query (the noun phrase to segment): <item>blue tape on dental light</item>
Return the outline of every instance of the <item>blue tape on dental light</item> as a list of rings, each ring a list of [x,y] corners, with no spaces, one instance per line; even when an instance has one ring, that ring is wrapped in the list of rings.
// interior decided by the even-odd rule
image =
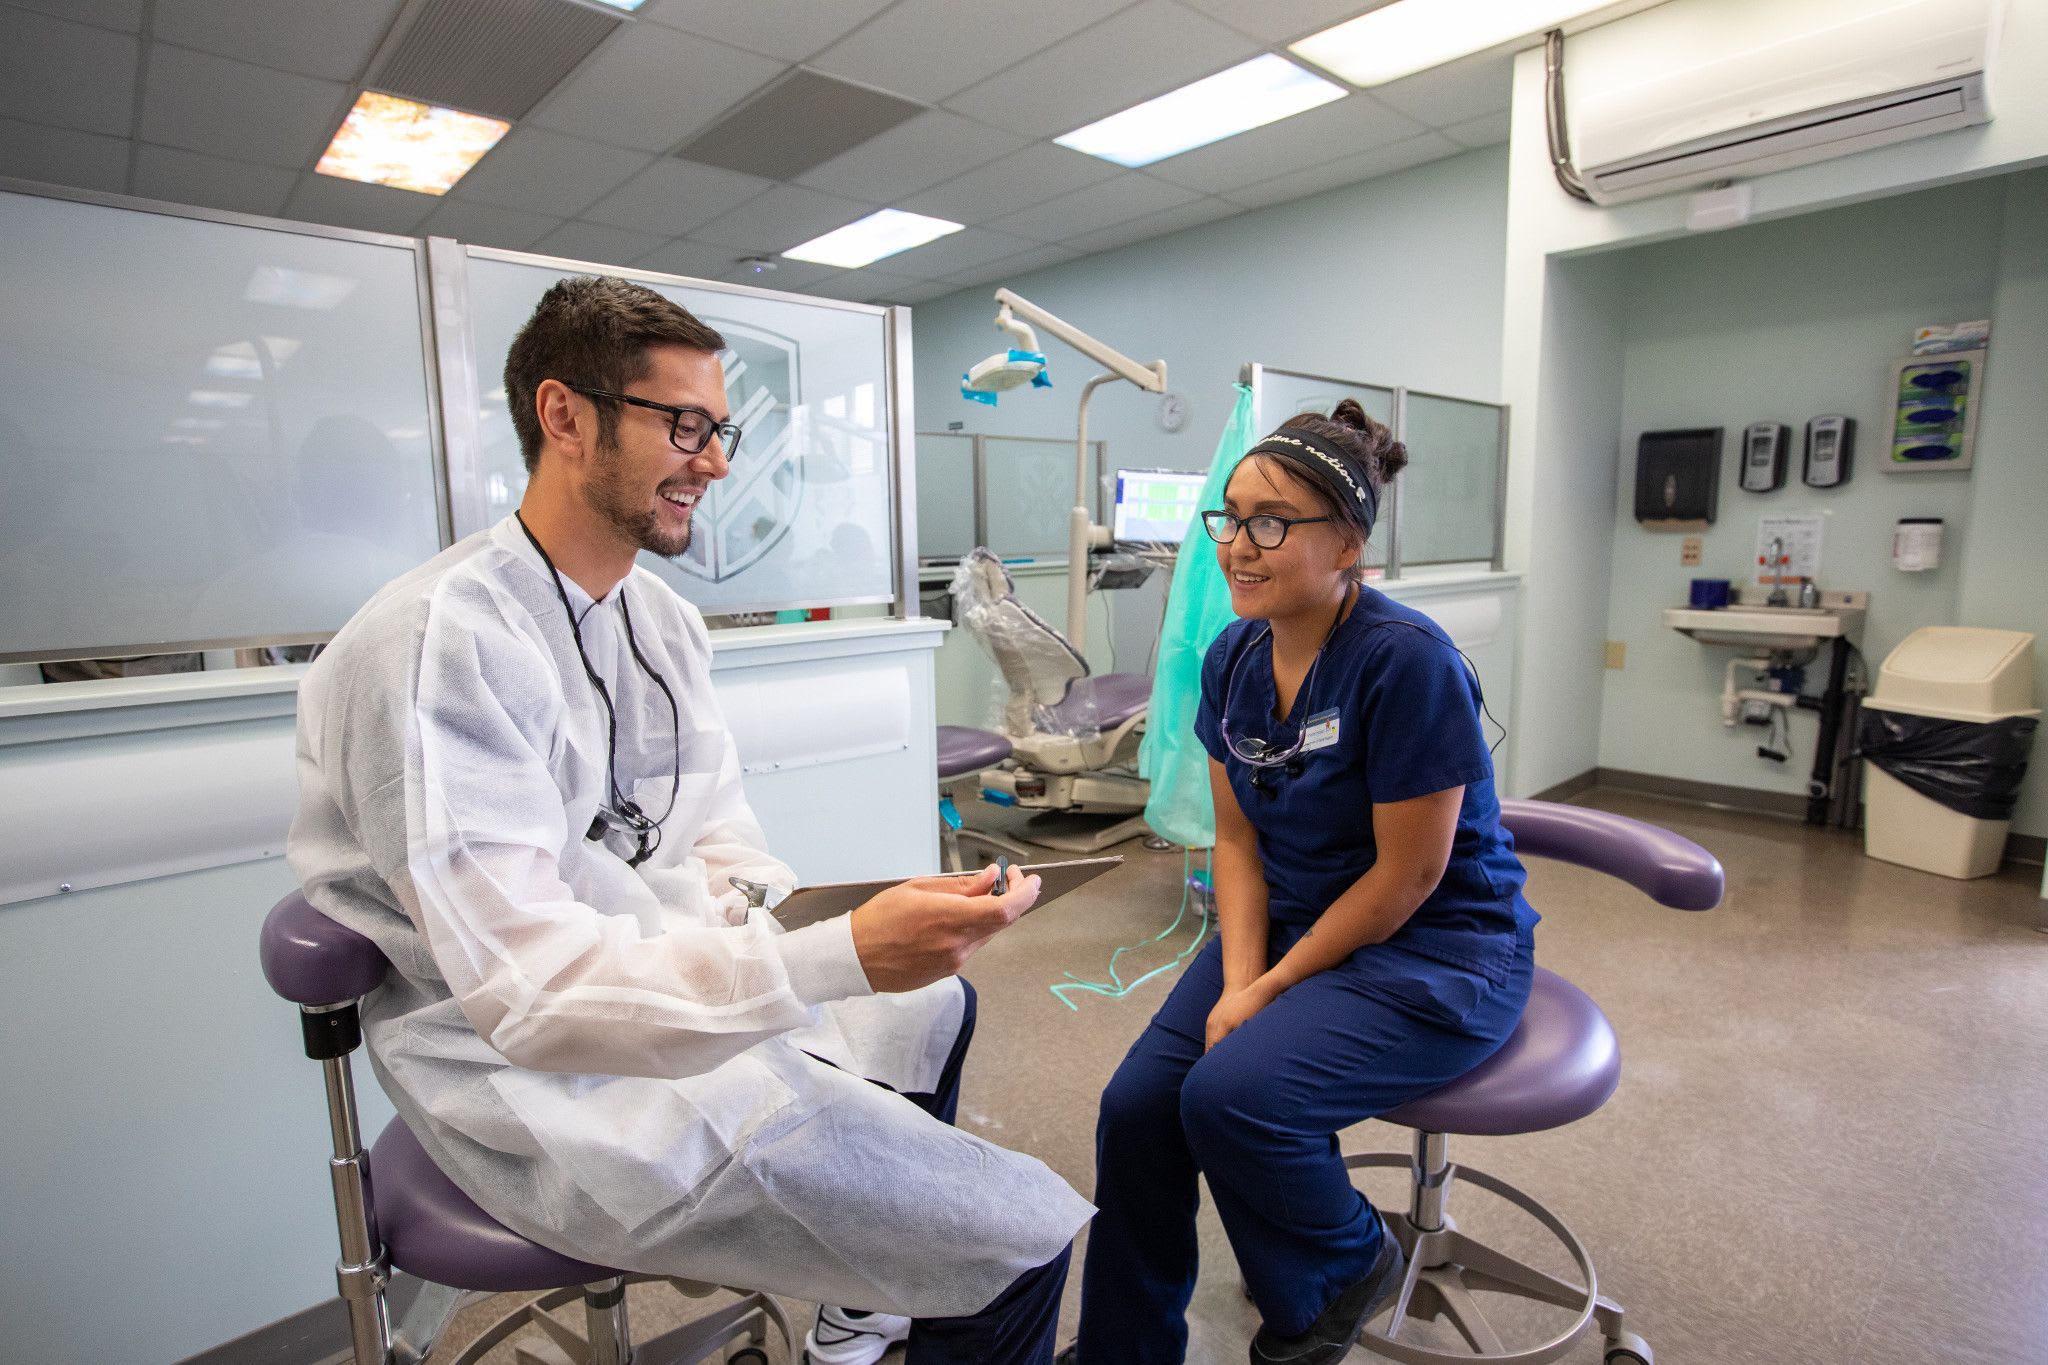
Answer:
[[[998,405],[998,397],[997,393],[978,390],[969,387],[967,374],[963,372],[962,382],[960,388],[961,396],[967,400],[986,404],[993,407]]]
[[[1183,851],[1183,894],[1179,908],[1172,922],[1159,934],[1140,943],[1117,949],[1110,958],[1109,982],[1089,982],[1069,972],[1064,974],[1069,980],[1049,987],[1050,992],[1071,1010],[1080,1009],[1069,996],[1068,992],[1088,992],[1119,1000],[1156,977],[1180,967],[1205,941],[1209,926],[1208,906],[1213,895],[1213,880],[1207,858],[1202,874],[1192,873],[1191,852]],[[1190,897],[1199,887],[1203,893],[1198,902],[1200,921],[1195,936],[1172,960],[1147,972],[1130,982],[1123,982],[1117,966],[1124,955],[1170,938],[1183,922]]]
[[[1008,359],[1013,362],[1024,362],[1035,363],[1040,367],[1032,382],[1032,388],[1049,388],[1053,386],[1047,367],[1047,361],[1044,354],[1011,348],[1008,353]]]

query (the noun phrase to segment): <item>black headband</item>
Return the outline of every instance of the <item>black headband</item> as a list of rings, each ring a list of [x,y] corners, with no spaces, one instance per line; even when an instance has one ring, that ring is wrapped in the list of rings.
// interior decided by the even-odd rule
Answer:
[[[1343,493],[1348,493],[1352,507],[1356,510],[1368,535],[1375,524],[1379,502],[1379,493],[1363,469],[1338,446],[1304,429],[1287,427],[1268,435],[1246,453],[1246,457],[1269,456],[1321,477],[1321,482],[1334,484]]]

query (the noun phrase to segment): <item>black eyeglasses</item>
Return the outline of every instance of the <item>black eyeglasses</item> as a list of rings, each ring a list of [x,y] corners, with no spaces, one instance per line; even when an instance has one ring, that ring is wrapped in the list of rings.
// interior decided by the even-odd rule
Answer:
[[[742,437],[742,429],[731,422],[720,422],[704,409],[692,406],[674,406],[617,392],[565,385],[574,392],[593,399],[606,399],[662,412],[671,416],[670,441],[678,450],[688,454],[702,453],[714,435],[719,436],[727,461],[734,459]]]
[[[1283,544],[1291,528],[1298,525],[1332,522],[1334,518],[1327,516],[1292,518],[1263,514],[1242,518],[1223,510],[1208,510],[1201,514],[1203,525],[1210,538],[1219,544],[1228,544],[1235,539],[1240,526],[1248,533],[1253,544],[1262,549],[1277,549]]]

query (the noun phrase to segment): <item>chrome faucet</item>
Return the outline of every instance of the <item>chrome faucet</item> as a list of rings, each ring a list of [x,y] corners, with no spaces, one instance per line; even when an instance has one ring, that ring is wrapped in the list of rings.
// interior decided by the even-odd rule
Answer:
[[[1770,543],[1770,548],[1766,566],[1773,569],[1773,588],[1765,601],[1768,607],[1786,607],[1791,603],[1783,584],[1784,570],[1788,563],[1781,537],[1774,537]]]

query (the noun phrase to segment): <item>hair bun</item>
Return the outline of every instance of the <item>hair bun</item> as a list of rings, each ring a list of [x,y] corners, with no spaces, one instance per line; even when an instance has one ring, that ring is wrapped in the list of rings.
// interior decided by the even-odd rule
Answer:
[[[1332,420],[1361,431],[1370,430],[1371,420],[1361,405],[1356,399],[1348,397],[1341,400],[1332,411],[1330,415]]]

